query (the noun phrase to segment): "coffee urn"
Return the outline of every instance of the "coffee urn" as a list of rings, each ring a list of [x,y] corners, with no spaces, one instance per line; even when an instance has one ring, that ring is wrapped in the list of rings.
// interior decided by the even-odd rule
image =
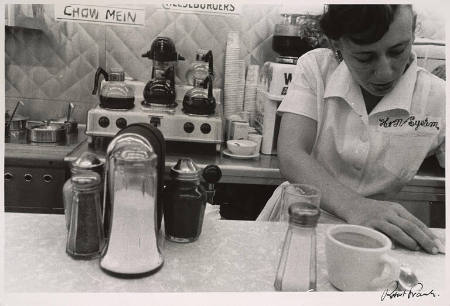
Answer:
[[[105,189],[104,203],[105,209],[104,223],[107,234],[107,246],[102,254],[100,261],[100,266],[102,270],[115,276],[124,277],[139,277],[151,274],[159,270],[163,264],[163,257],[160,251],[161,234],[160,230],[162,215],[162,196],[165,153],[165,143],[161,132],[156,128],[148,124],[132,124],[120,131],[112,140],[107,149],[106,156]]]

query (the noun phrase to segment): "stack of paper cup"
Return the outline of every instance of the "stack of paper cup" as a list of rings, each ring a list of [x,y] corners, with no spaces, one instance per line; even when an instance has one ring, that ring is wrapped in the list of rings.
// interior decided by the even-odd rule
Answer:
[[[250,65],[248,68],[245,86],[244,103],[244,111],[249,112],[249,120],[250,126],[254,126],[254,121],[256,113],[256,92],[258,83],[259,67],[258,65]]]
[[[225,58],[224,94],[224,114],[226,119],[231,115],[243,110],[243,106],[245,83],[245,64],[243,60],[240,60],[240,45],[239,32],[228,32],[227,44]]]

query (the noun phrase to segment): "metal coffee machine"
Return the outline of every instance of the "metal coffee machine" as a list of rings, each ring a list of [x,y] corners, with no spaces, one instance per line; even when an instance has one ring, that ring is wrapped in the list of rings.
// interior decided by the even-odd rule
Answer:
[[[101,255],[100,264],[101,269],[110,274],[122,277],[140,277],[156,272],[163,264],[163,258],[160,251],[161,232],[163,179],[165,160],[165,141],[159,130],[148,124],[133,124],[120,131],[107,147],[106,156],[104,202],[104,226],[108,244]]]
[[[130,108],[114,109],[98,105],[88,111],[87,126],[88,143],[97,147],[97,143],[101,143],[101,150],[105,150],[108,142],[121,130],[134,123],[145,123],[153,125],[159,129],[168,143],[197,143],[217,151],[219,151],[224,138],[223,131],[223,122],[222,93],[220,89],[212,87],[212,51],[198,52],[194,63],[200,64],[206,67],[199,76],[195,84],[187,85],[174,84],[175,62],[180,59],[171,40],[163,37],[158,37],[152,44],[152,49],[143,56],[151,59],[153,63],[151,80],[147,82],[126,79],[121,84],[134,89],[134,105]],[[190,98],[183,101],[186,96]]]

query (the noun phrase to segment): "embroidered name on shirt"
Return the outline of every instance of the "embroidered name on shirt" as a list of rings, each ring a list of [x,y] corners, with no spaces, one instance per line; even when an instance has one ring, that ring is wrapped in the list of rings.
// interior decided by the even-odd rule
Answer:
[[[440,129],[438,121],[432,121],[428,119],[428,116],[421,120],[417,120],[415,116],[411,116],[407,118],[391,118],[389,117],[379,118],[379,126],[382,127],[386,128],[393,127],[402,127],[406,125],[412,127],[417,131],[420,128],[426,128],[424,127],[434,128],[438,131]]]

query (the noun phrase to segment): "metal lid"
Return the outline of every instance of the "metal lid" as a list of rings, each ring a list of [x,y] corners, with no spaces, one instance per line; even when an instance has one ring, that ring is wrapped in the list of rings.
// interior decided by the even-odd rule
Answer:
[[[195,164],[192,160],[191,158],[180,158],[174,167],[171,168],[170,173],[172,177],[173,178],[177,180],[192,180],[192,181],[201,179],[200,178],[200,170]]]
[[[108,75],[108,81],[124,81],[125,79],[125,75],[124,71],[120,68],[111,68],[111,72]]]
[[[86,172],[81,172],[74,175],[71,179],[74,188],[79,190],[83,190],[86,191],[95,189],[99,187],[101,182],[101,179],[99,174],[95,172],[91,171],[84,171]]]
[[[97,155],[91,152],[83,152],[78,159],[75,160],[72,164],[72,170],[76,171],[77,170],[95,170],[98,168],[103,166],[104,162],[103,162],[99,159]]]
[[[288,210],[289,218],[289,222],[300,225],[306,227],[312,227],[316,226],[318,219],[320,215],[320,210],[312,204],[308,203],[304,203],[298,202],[299,203],[294,203],[289,206]]]

